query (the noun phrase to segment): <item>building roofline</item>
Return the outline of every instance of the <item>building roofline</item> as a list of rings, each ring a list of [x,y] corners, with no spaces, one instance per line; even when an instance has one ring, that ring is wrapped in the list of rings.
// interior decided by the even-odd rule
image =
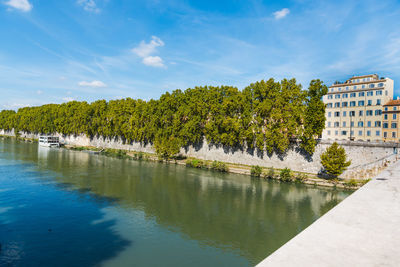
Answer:
[[[381,80],[382,79],[372,81],[368,81],[356,83],[346,83],[338,84],[334,84],[328,87],[330,88],[337,87],[341,87],[346,86],[366,84],[380,82],[385,82],[389,79],[387,78],[386,78]]]

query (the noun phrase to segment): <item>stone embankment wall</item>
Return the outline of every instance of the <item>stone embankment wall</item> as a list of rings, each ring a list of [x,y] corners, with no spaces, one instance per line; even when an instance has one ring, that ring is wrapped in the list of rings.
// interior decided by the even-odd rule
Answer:
[[[278,155],[274,152],[271,156],[266,153],[259,153],[255,150],[244,150],[224,147],[220,146],[210,145],[205,142],[197,147],[191,146],[181,149],[181,154],[189,157],[193,157],[205,160],[215,160],[230,163],[249,165],[256,165],[281,169],[286,167],[296,171],[311,173],[317,173],[321,170],[320,155],[331,145],[333,141],[325,140],[321,140],[317,146],[314,154],[309,158],[302,153],[298,146],[294,146],[284,155]],[[349,158],[353,162],[349,168],[341,177],[359,179],[372,177],[384,167],[388,164],[397,160],[397,150],[398,144],[392,143],[377,142],[357,141],[337,141],[340,145],[344,147]],[[154,148],[150,145],[143,146],[139,143],[124,144],[122,140],[118,138],[111,138],[96,137],[90,138],[84,135],[72,136],[73,135],[65,136],[60,134],[56,134],[64,144],[79,146],[89,146],[105,148],[121,149],[140,152],[155,153]],[[38,138],[38,134],[20,132],[20,137],[33,138]],[[14,136],[14,131],[8,131],[0,130],[0,134]]]

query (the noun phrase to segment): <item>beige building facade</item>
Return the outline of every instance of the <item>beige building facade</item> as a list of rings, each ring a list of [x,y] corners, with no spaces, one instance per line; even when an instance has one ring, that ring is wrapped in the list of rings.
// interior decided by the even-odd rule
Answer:
[[[383,105],[393,98],[394,81],[389,78],[381,78],[376,74],[370,74],[372,75],[354,76],[343,83],[337,82],[329,87],[328,93],[323,97],[323,101],[326,105],[326,124],[322,136],[323,139],[339,140],[351,140],[380,141],[383,139],[382,126]]]
[[[388,142],[399,142],[400,140],[400,131],[399,133],[400,127],[399,129],[400,121],[400,100],[392,100],[384,104],[383,111],[383,118],[382,125],[383,137],[383,141]]]

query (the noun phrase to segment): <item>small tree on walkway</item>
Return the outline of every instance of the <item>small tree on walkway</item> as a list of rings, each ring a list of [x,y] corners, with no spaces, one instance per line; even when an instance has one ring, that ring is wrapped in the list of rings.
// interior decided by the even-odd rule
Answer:
[[[336,177],[343,173],[351,163],[351,160],[347,161],[347,156],[344,148],[338,145],[338,143],[334,142],[331,146],[327,148],[325,152],[321,155],[321,163],[328,174],[334,177]]]

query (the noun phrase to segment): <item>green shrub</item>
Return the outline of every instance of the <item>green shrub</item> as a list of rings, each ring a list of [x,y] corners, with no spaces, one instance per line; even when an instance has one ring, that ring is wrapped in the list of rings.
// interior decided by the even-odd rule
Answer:
[[[295,178],[295,181],[300,183],[304,182],[307,178],[307,175],[302,173],[298,173]]]
[[[347,156],[344,148],[340,146],[335,142],[331,145],[331,146],[327,148],[325,152],[320,156],[321,160],[321,164],[322,164],[327,174],[328,174],[333,177],[337,177],[344,172],[351,163],[351,160],[347,161]]]
[[[354,179],[349,179],[351,180],[345,181],[344,185],[350,187],[354,187],[358,186],[358,182]]]
[[[186,166],[188,166],[196,168],[206,168],[207,166],[207,165],[204,161],[197,159],[188,159],[186,162]]]
[[[213,161],[210,168],[217,171],[224,172],[228,172],[228,168],[226,164],[222,162],[218,161]]]
[[[266,178],[271,179],[273,179],[275,176],[275,171],[273,167],[269,168],[268,167],[268,171],[266,175]]]
[[[253,165],[252,167],[251,165],[251,170],[250,172],[251,176],[256,177],[260,177],[262,173],[262,169],[261,167],[257,165]]]
[[[285,182],[289,182],[292,181],[292,177],[291,170],[289,168],[285,168],[280,171],[280,179]]]

